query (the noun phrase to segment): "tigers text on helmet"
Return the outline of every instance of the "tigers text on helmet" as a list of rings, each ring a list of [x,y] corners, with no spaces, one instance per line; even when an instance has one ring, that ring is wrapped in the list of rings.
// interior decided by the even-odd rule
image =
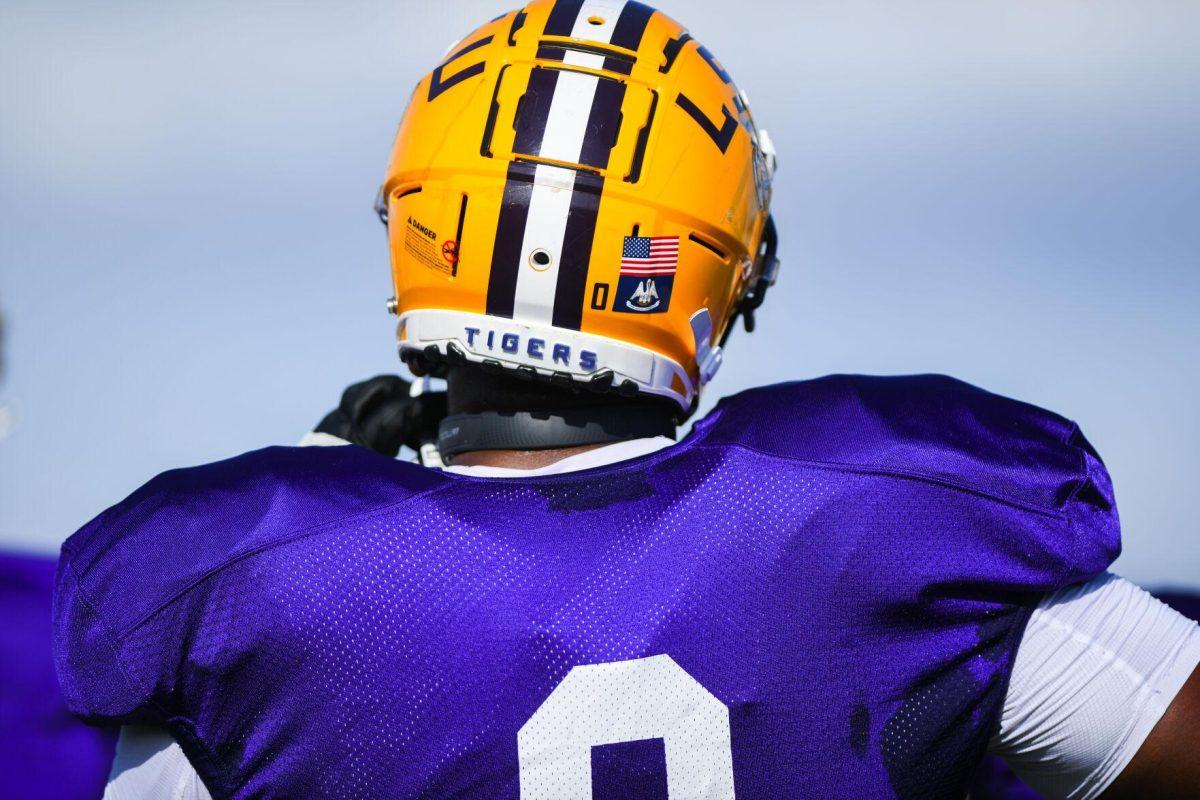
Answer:
[[[539,0],[497,18],[453,46],[442,63],[419,82],[400,126],[376,208],[388,226],[400,354],[427,373],[464,363],[566,386],[670,398],[685,417],[695,409],[698,392],[720,366],[722,344],[739,312],[752,328],[752,314],[777,273],[774,227],[768,215],[775,156],[768,135],[755,127],[746,100],[719,62],[672,19],[638,2]]]

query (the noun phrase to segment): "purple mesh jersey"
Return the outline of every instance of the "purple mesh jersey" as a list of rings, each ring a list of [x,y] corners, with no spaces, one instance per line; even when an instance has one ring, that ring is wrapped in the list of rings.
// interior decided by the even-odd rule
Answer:
[[[464,798],[468,800],[776,800],[780,798],[961,798],[995,728],[1013,658],[1029,613],[1041,594],[1100,574],[1119,551],[1119,525],[1106,469],[1074,423],[944,377],[834,377],[749,391],[722,401],[680,444],[643,457],[578,473],[513,480],[455,476],[388,459],[359,448],[271,448],[208,466],[165,473],[88,525],[64,545],[57,590],[57,659],[70,708],[94,723],[155,723],[169,728],[215,796],[225,798]]]

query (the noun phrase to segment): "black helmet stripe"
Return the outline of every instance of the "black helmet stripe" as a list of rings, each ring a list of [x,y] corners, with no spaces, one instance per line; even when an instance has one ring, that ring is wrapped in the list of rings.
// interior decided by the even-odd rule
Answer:
[[[559,327],[578,330],[581,326],[588,267],[590,260],[603,184],[603,179],[593,174],[581,172],[576,175],[565,231],[553,306],[552,324]]]
[[[516,128],[513,149],[514,153],[528,155],[538,155],[541,151],[551,106],[560,71],[555,69],[534,68],[530,74],[526,91],[520,102],[520,107],[517,113]]]
[[[607,168],[612,148],[615,144],[621,117],[621,110],[626,91],[626,84],[610,79],[598,79],[586,125],[586,132],[581,145],[578,163],[601,169]]]
[[[655,9],[638,2],[631,0],[625,3],[610,39],[610,44],[630,50],[637,50],[650,17],[655,13]]]
[[[570,36],[583,3],[582,0],[558,0],[551,11],[544,29],[544,36]]]
[[[529,212],[534,166],[526,162],[514,161],[509,165],[494,242],[486,305],[486,314],[509,318],[513,316],[517,276],[521,263],[523,236]]]

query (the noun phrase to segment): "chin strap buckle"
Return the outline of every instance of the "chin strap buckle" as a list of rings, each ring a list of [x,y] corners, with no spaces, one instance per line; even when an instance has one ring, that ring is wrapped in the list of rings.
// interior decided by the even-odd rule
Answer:
[[[701,386],[707,384],[714,377],[722,363],[723,354],[721,346],[712,344],[712,320],[708,308],[702,308],[691,316],[690,321],[695,343],[696,357],[699,370],[699,381]]]

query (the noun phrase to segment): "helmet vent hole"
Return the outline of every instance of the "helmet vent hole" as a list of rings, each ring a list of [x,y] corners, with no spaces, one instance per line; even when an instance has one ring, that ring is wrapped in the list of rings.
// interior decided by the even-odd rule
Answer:
[[[711,241],[701,237],[692,232],[688,238],[692,242],[715,254],[720,260],[725,261],[729,259],[727,253]]]
[[[543,249],[536,249],[530,255],[529,260],[531,265],[535,270],[542,271],[548,269],[552,262],[552,257],[549,252]]]
[[[594,15],[588,18],[588,23],[594,26],[600,26],[605,24],[605,20],[602,16]]]

